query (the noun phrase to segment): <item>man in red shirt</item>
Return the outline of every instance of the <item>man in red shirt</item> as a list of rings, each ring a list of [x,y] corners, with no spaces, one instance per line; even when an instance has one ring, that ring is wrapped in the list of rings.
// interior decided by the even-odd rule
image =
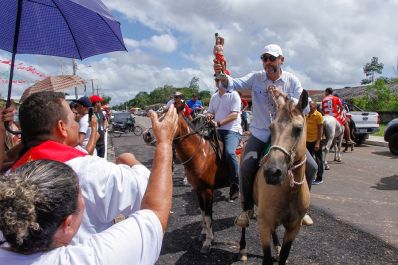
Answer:
[[[340,99],[337,97],[333,95],[333,89],[331,88],[326,88],[325,92],[325,96],[322,101],[322,110],[324,114],[325,115],[329,115],[335,117],[336,119],[340,124],[342,126],[348,127],[348,125],[343,113],[344,109]],[[345,129],[344,132],[344,137],[348,145],[349,144],[354,144],[350,137],[350,133],[349,130]]]

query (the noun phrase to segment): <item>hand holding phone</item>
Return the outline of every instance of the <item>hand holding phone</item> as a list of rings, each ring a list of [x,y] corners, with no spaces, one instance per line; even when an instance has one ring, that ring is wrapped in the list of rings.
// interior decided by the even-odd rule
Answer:
[[[88,121],[90,124],[93,114],[93,109],[91,106],[89,109],[88,115],[89,113],[88,117]]]

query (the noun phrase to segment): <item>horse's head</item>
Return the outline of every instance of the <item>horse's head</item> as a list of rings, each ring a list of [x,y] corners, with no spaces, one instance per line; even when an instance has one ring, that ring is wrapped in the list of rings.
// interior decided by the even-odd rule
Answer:
[[[297,104],[294,101],[287,99],[281,95],[275,95],[275,99],[277,107],[276,117],[272,122],[270,126],[271,134],[271,145],[269,153],[265,160],[263,170],[265,178],[267,184],[278,185],[284,180],[293,166],[301,162],[305,158],[306,144],[306,123],[303,111],[308,103],[308,94],[304,89]]]
[[[179,136],[184,135],[189,133],[189,129],[188,123],[183,117],[181,112],[184,108],[184,103],[182,104],[177,104],[175,105],[177,112],[179,116],[178,122],[178,126],[175,134],[174,137],[175,138]],[[156,145],[156,141],[152,128],[149,128],[143,132],[143,139],[146,144],[151,145]],[[159,121],[160,121],[164,118],[166,113],[164,113],[158,117]]]

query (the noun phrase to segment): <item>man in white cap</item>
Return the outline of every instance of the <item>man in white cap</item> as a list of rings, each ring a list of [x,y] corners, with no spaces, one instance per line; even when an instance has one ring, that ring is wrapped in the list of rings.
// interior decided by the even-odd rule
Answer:
[[[239,215],[235,221],[236,226],[247,227],[249,224],[249,215],[253,214],[254,202],[252,196],[252,190],[254,179],[259,167],[259,162],[264,151],[270,142],[270,137],[271,133],[269,127],[271,123],[270,113],[274,113],[275,109],[275,104],[268,90],[272,86],[284,93],[291,98],[299,99],[303,89],[297,77],[287,71],[282,71],[281,66],[284,62],[284,58],[282,50],[278,45],[274,44],[265,45],[261,58],[264,70],[250,73],[243,77],[239,78],[233,78],[229,76],[225,79],[216,80],[217,87],[226,91],[239,90],[252,90],[253,119],[250,127],[251,135],[246,145],[240,168],[240,179],[241,201],[243,212]],[[313,179],[317,171],[317,164],[308,153],[307,158],[306,176],[308,185],[311,185]],[[216,76],[221,72],[222,66],[214,60],[214,69]],[[306,215],[303,223],[309,225],[313,222],[310,217]]]

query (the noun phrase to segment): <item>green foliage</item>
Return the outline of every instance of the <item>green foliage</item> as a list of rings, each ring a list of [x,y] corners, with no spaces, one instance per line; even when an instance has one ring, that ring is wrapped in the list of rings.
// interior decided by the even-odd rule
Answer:
[[[375,75],[376,73],[381,74],[384,66],[384,64],[380,62],[379,64],[378,59],[378,57],[372,57],[371,61],[370,63],[366,63],[364,67],[363,66],[363,71],[367,78],[362,80],[362,82],[360,83],[364,84],[373,83],[375,79]]]
[[[354,104],[363,109],[370,111],[396,111],[398,108],[398,93],[393,93],[386,82],[383,78],[379,78],[373,85],[367,87],[365,95],[361,97],[354,98]]]
[[[128,101],[118,105],[114,106],[112,109],[120,110],[129,109],[132,107],[138,107],[143,109],[147,106],[161,103],[165,105],[172,97],[176,91],[181,92],[184,96],[186,100],[190,99],[193,94],[199,95],[203,103],[207,102],[208,103],[211,96],[210,91],[200,91],[199,82],[199,77],[193,77],[189,83],[187,87],[175,87],[171,85],[164,85],[163,87],[159,87],[155,89],[149,93],[145,92],[140,92],[132,99]]]
[[[109,104],[110,100],[111,102],[111,97],[109,96],[105,96],[104,94],[103,98],[104,100],[103,105],[108,104]]]

